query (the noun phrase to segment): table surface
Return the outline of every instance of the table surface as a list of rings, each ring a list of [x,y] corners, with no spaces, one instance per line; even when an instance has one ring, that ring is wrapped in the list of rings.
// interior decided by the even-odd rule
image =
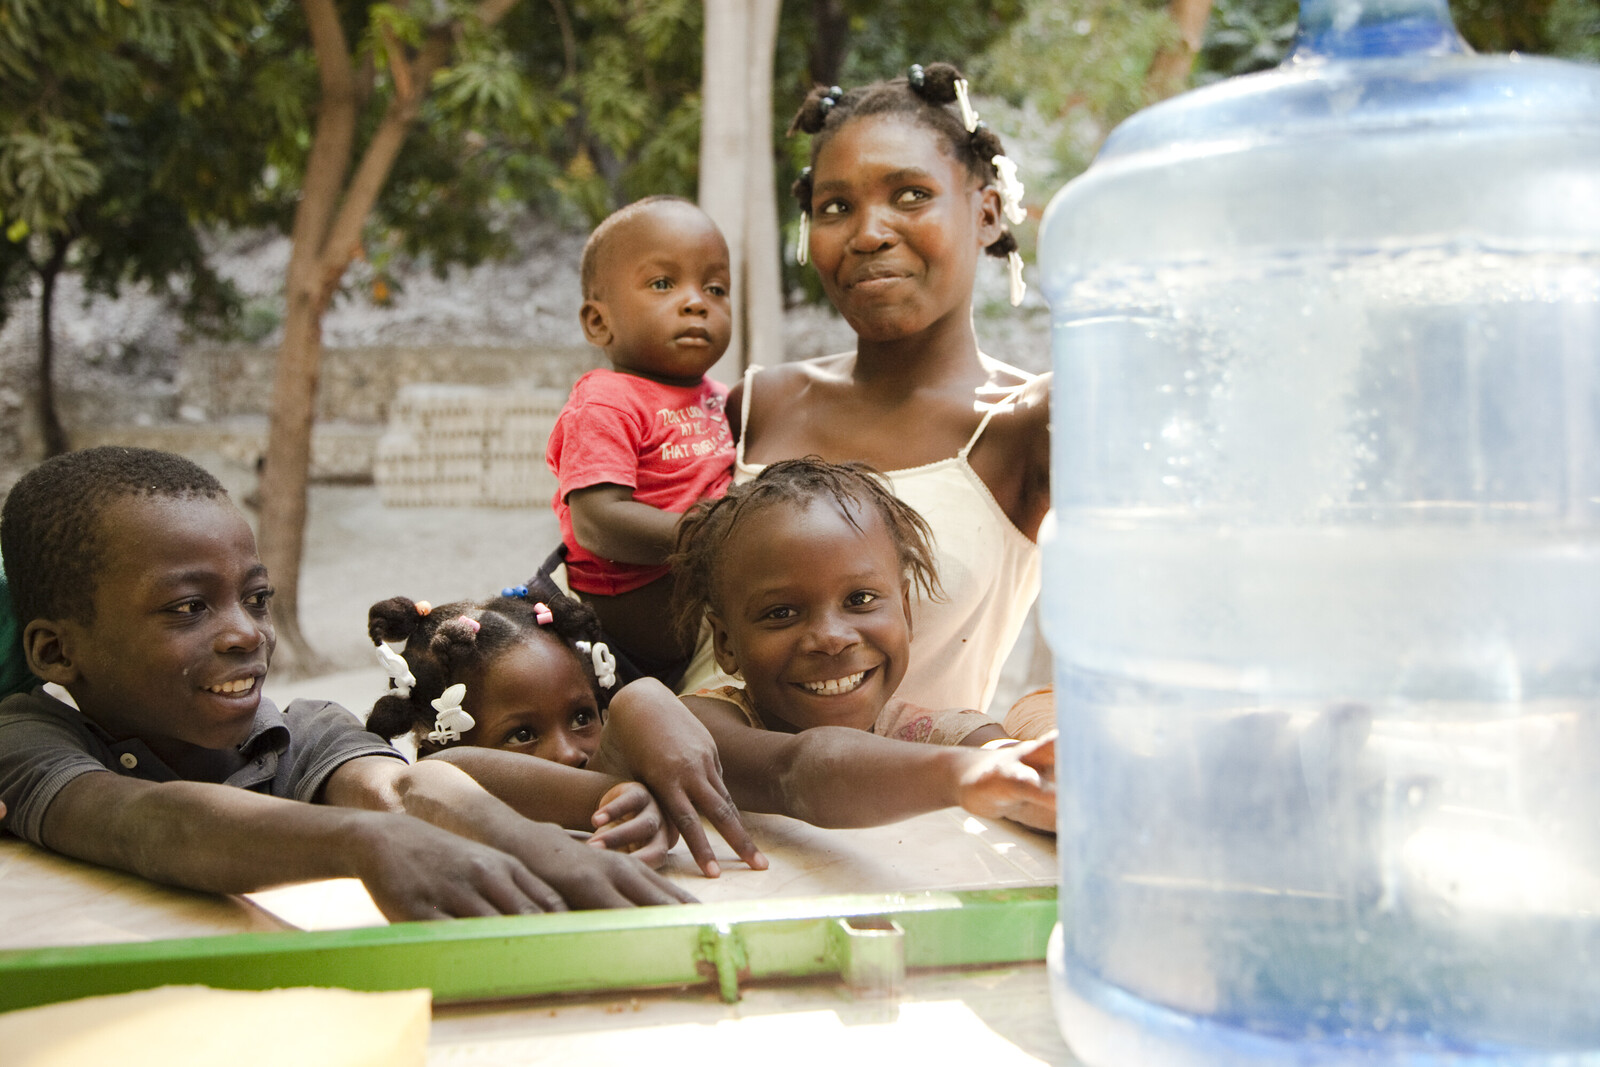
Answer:
[[[830,1057],[837,1063],[866,1063],[925,1053],[927,1062],[1075,1064],[1055,1027],[1042,963],[955,971],[913,972],[898,999],[858,1001],[836,980],[749,987],[737,1004],[724,1004],[712,989],[552,998],[475,1007],[438,1008],[430,1040],[429,1064],[637,1064],[655,1057],[751,1055],[768,1064]],[[772,864],[765,872],[749,871],[713,833],[724,874],[713,881],[701,876],[682,844],[674,849],[663,872],[707,902],[872,892],[1017,887],[1052,883],[1057,871],[1053,838],[1007,823],[983,820],[951,808],[883,827],[828,831],[779,816],[747,816],[747,825]],[[91,944],[283,929],[329,929],[383,923],[358,881],[316,882],[237,898],[178,890],[41,851],[13,838],[0,838],[0,948]]]

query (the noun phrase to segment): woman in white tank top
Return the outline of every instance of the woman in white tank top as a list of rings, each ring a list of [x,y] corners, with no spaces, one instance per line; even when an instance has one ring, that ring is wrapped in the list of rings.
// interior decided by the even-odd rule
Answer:
[[[1049,506],[1048,377],[1030,377],[980,353],[972,323],[972,287],[980,252],[1006,257],[1016,246],[1005,225],[994,157],[1003,153],[997,138],[980,124],[973,133],[947,102],[955,99],[954,69],[935,64],[923,72],[838,95],[819,88],[807,99],[793,127],[813,134],[812,165],[794,188],[811,229],[807,249],[829,297],[858,335],[856,351],[777,367],[748,375],[730,397],[729,412],[739,438],[737,478],[750,478],[768,461],[807,455],[868,462],[889,475],[897,494],[918,509],[933,528],[946,601],[914,603],[911,664],[898,695],[923,706],[985,708],[1038,589],[1037,531]]]

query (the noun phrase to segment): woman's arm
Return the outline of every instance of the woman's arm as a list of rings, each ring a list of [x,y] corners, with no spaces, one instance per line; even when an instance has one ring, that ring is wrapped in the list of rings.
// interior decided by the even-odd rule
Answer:
[[[741,809],[782,814],[825,827],[864,827],[894,822],[921,813],[959,805],[981,815],[1012,818],[1038,828],[1054,828],[1053,742],[1031,743],[992,751],[898,741],[843,727],[818,727],[792,735],[750,727],[728,702],[689,697],[683,702],[705,725],[718,745],[727,786]]]
[[[1050,505],[1050,394],[1053,376],[1045,374],[1032,380],[1016,399],[1012,410],[997,413],[969,457],[969,462],[1015,526],[1031,540],[1037,540],[1039,528]]]

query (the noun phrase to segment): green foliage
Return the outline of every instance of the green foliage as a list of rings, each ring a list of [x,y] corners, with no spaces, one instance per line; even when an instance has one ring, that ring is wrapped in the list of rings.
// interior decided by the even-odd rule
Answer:
[[[1600,4],[1593,0],[1552,0],[1546,17],[1545,30],[1554,55],[1600,63]]]
[[[1195,84],[1204,84],[1224,78],[1265,70],[1278,65],[1293,47],[1298,21],[1298,3],[1294,0],[1216,0],[1208,25],[1201,52],[1196,63]]]
[[[1002,91],[1015,102],[1024,98],[1046,116],[1058,132],[1053,149],[1058,171],[1044,180],[1046,185],[1064,182],[1087,166],[1102,139],[1117,123],[1145,105],[1145,76],[1155,51],[1177,38],[1164,4],[1155,0],[1034,0],[1021,20],[985,54],[979,67],[984,89]],[[1452,0],[1450,10],[1458,28],[1472,47],[1483,52],[1521,51],[1600,59],[1600,0]],[[1293,49],[1298,17],[1297,0],[1215,0],[1191,82],[1200,85],[1277,66]]]
[[[124,280],[137,279],[163,288],[180,277],[186,284],[188,309],[209,322],[227,316],[231,295],[205,267],[197,226],[246,214],[239,179],[261,160],[242,139],[255,131],[249,121],[227,113],[241,70],[239,43],[262,16],[257,0],[218,0],[205,4],[176,0],[0,0],[0,220],[4,225],[5,254],[0,256],[0,322],[5,318],[27,275],[51,268],[51,251],[67,248],[66,268],[82,271],[92,288],[113,293]]]
[[[985,89],[999,92],[1016,102],[1028,99],[1059,131],[1053,148],[1058,170],[1044,184],[1060,184],[1086,167],[1101,139],[1115,124],[1149,103],[1144,82],[1152,59],[1160,49],[1178,40],[1176,27],[1159,0],[1043,0],[1030,4],[1026,16],[983,57],[980,67]]]

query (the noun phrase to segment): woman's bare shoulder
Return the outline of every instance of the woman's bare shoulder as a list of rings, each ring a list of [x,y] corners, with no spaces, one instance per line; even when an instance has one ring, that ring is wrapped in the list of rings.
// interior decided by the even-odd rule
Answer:
[[[804,401],[818,390],[825,392],[847,386],[850,381],[854,364],[854,353],[845,353],[790,362],[763,369],[750,381],[751,403],[761,410],[779,404],[786,406]]]

